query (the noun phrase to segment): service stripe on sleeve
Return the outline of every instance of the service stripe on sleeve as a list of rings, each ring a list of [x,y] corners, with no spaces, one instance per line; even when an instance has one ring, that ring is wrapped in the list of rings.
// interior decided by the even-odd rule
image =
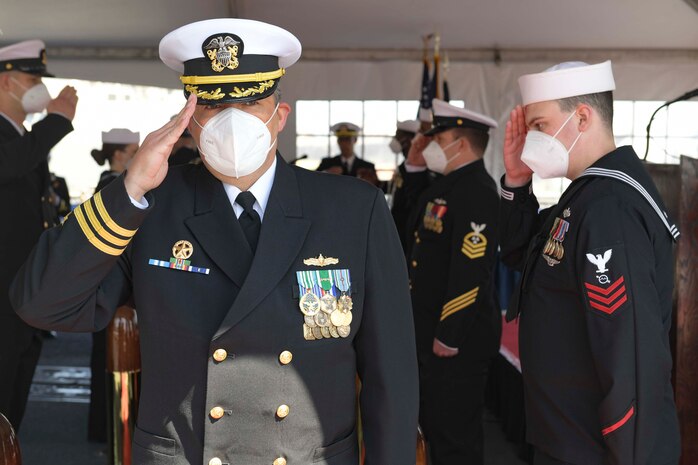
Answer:
[[[460,296],[453,299],[443,306],[440,321],[442,321],[450,316],[467,307],[475,303],[479,289],[479,287],[477,287],[472,290],[465,293]]]
[[[123,249],[118,249],[105,244],[98,239],[88,225],[84,215],[82,212],[82,206],[78,206],[74,211],[75,217],[82,231],[92,245],[99,250],[109,255],[118,256],[123,252]]]
[[[126,229],[120,226],[111,218],[106,209],[102,200],[101,196],[101,192],[97,192],[93,198],[99,214],[104,223],[113,231],[119,235],[125,237],[129,238],[134,236],[137,230],[132,230]]]
[[[89,200],[83,204],[84,209],[91,226],[102,239],[111,244],[118,247],[125,247],[130,241],[130,239],[120,239],[110,233],[98,220],[93,209],[91,200]]]

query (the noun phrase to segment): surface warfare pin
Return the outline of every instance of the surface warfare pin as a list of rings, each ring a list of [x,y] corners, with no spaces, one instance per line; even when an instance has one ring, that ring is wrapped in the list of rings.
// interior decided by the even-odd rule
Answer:
[[[188,260],[193,254],[194,250],[191,242],[184,240],[179,240],[172,246],[172,255],[174,256],[167,261],[149,258],[148,264],[154,266],[173,269],[195,273],[204,274],[208,275],[211,269],[193,266],[192,267],[190,259]]]

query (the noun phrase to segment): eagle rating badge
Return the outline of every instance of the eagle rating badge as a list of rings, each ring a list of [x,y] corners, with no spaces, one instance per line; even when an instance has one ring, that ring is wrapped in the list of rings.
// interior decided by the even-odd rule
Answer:
[[[588,267],[585,277],[584,288],[590,307],[607,315],[612,315],[622,306],[627,302],[629,298],[623,274],[615,278],[608,266],[608,264],[613,255],[613,249],[608,249],[599,254],[589,253],[585,254],[587,259],[596,269]]]
[[[481,258],[485,255],[487,244],[487,239],[481,232],[486,228],[486,224],[479,225],[471,221],[470,226],[473,231],[465,235],[461,251],[466,256],[471,259]]]

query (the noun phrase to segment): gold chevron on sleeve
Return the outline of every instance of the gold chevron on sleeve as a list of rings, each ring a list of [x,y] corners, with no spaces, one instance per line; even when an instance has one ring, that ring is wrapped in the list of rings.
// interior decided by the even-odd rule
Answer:
[[[84,205],[81,205],[74,210],[75,217],[83,233],[91,244],[100,251],[113,256],[120,256],[124,249],[115,248],[105,244],[96,236],[90,227],[86,218],[82,211]]]
[[[444,305],[441,314],[440,321],[442,321],[461,310],[473,304],[476,300],[479,289],[479,286],[453,299]]]
[[[481,257],[485,256],[487,245],[487,240],[485,236],[480,233],[474,233],[472,232],[465,235],[461,251],[464,255],[471,259],[481,258]]]
[[[101,192],[97,192],[93,198],[94,202],[100,217],[105,224],[113,231],[117,234],[124,237],[130,238],[134,236],[137,230],[132,230],[126,229],[120,226],[111,218],[106,209],[102,200],[101,196]]]

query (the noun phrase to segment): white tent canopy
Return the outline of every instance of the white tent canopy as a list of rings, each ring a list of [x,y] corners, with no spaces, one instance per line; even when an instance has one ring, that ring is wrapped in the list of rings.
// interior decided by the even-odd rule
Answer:
[[[616,99],[668,100],[698,86],[698,12],[683,0],[587,0],[579,3],[566,0],[529,0],[521,3],[508,0],[399,0],[338,2],[323,0],[193,0],[94,0],[88,1],[4,0],[0,12],[0,45],[37,37],[47,42],[51,71],[62,77],[152,85],[179,88],[178,78],[157,60],[157,44],[163,35],[182,24],[211,17],[238,16],[270,22],[291,30],[303,43],[304,55],[281,82],[285,98],[291,102],[301,99],[418,99],[421,76],[421,35],[434,32],[440,33],[442,49],[450,51],[449,83],[452,97],[464,100],[469,108],[491,115],[502,124],[519,97],[515,78],[524,73],[538,71],[561,60],[580,59],[594,63],[613,58],[617,85]],[[488,166],[495,176],[502,170],[493,153],[499,152],[503,131],[498,132],[488,153]],[[281,151],[292,155],[296,152],[293,120],[280,141]]]

